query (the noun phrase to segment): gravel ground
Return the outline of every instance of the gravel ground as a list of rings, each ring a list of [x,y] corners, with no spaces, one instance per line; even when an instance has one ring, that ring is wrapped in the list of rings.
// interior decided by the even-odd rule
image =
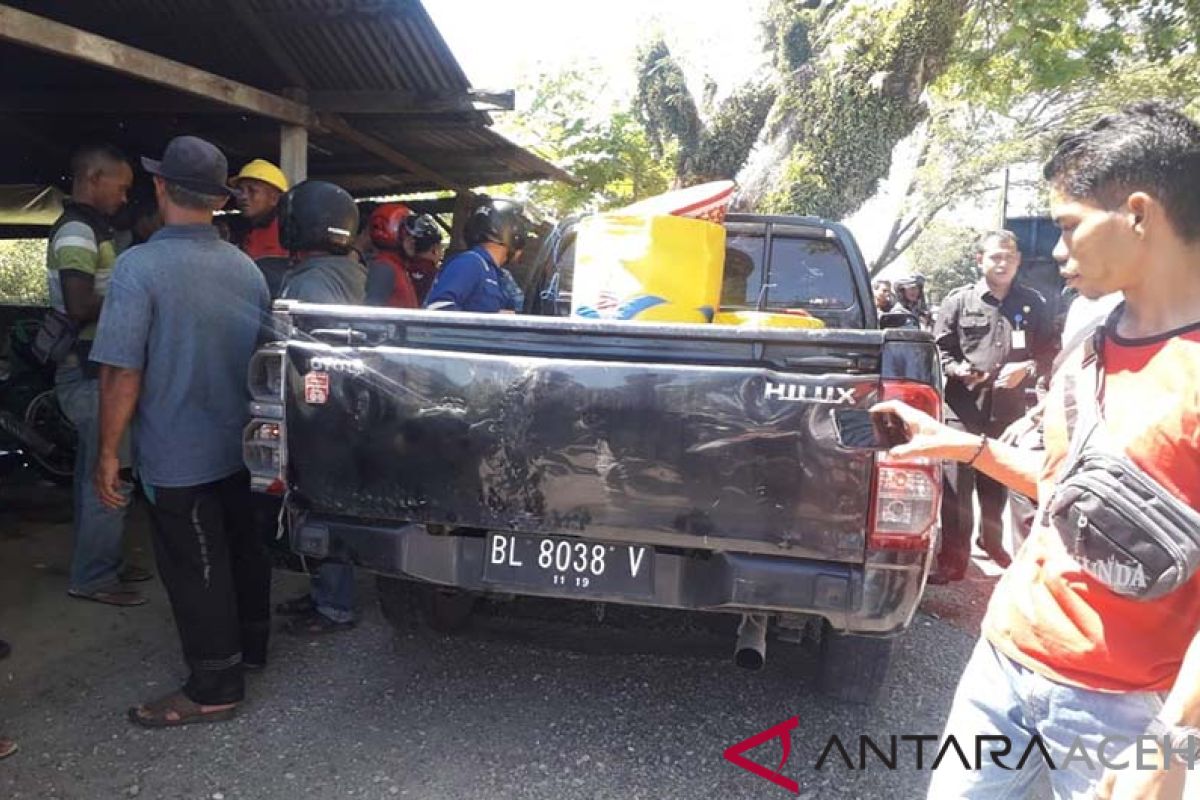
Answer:
[[[267,671],[249,678],[249,699],[238,718],[226,724],[153,732],[133,728],[124,718],[125,708],[175,687],[183,674],[166,597],[157,581],[149,584],[150,605],[122,611],[66,597],[69,499],[62,492],[22,489],[0,498],[0,516],[0,635],[14,643],[14,657],[0,664],[0,731],[20,740],[22,751],[0,765],[0,799],[186,798],[200,800],[331,798],[753,798],[793,796],[723,761],[723,749],[792,716],[799,716],[790,759],[782,772],[800,783],[802,798],[923,798],[929,774],[909,768],[892,772],[873,762],[867,770],[850,770],[837,759],[819,771],[812,768],[829,736],[938,734],[993,580],[979,572],[958,587],[932,589],[912,629],[902,640],[889,689],[873,709],[842,705],[819,696],[812,689],[815,657],[812,646],[772,643],[764,671],[749,674],[732,665],[732,627],[700,615],[611,613],[600,623],[591,605],[539,604],[485,612],[463,633],[447,638],[415,624],[396,632],[379,615],[370,576],[361,576],[363,622],[354,630],[312,642],[276,635]],[[149,565],[144,515],[134,514],[134,557]],[[276,598],[304,587],[302,576],[277,573]],[[779,762],[779,744],[771,741],[750,756],[771,767]]]

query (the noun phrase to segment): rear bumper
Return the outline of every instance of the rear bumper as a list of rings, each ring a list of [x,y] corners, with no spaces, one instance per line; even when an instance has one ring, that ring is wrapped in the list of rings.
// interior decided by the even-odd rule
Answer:
[[[487,538],[481,535],[431,535],[423,525],[377,525],[310,516],[297,520],[291,531],[292,549],[303,555],[352,563],[378,573],[473,591],[579,599],[690,610],[779,613],[825,617],[836,630],[883,635],[899,632],[908,626],[923,591],[930,553],[924,551],[873,553],[863,565],[718,551],[684,551],[660,548],[654,550],[654,579],[652,596],[628,596],[560,590],[537,590],[482,581]]]

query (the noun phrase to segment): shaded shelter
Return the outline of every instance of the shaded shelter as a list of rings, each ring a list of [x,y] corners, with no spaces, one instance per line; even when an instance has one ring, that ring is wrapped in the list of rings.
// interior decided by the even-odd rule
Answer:
[[[573,180],[569,174],[493,131],[491,111],[512,109],[513,93],[475,91],[419,0],[11,0],[0,7],[0,145],[7,156],[0,163],[0,185],[24,186],[24,193],[0,191],[0,201],[66,185],[70,152],[83,141],[109,141],[135,154],[158,154],[171,137],[187,132],[211,140],[225,151],[233,169],[258,156],[278,162],[293,182],[309,177],[334,181],[358,197],[446,190],[458,193],[457,209],[467,208],[473,187],[536,180]],[[15,202],[0,204],[0,236],[27,235],[34,221]]]

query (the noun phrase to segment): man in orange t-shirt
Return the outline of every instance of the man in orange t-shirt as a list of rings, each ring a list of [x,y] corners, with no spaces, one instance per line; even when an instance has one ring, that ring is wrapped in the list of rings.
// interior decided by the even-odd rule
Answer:
[[[961,678],[945,730],[970,756],[970,767],[956,758],[942,759],[929,788],[929,798],[1020,798],[1034,792],[1039,773],[1046,769],[1056,798],[1180,798],[1189,758],[1200,754],[1200,572],[1170,594],[1146,602],[1117,594],[1088,574],[1040,514],[1034,530],[999,583],[989,605],[980,640]],[[1173,495],[1200,510],[1200,193],[1200,125],[1159,104],[1140,104],[1063,138],[1046,166],[1052,212],[1063,233],[1055,252],[1067,285],[1091,299],[1122,290],[1126,301],[1107,319],[1103,344],[1103,421],[1109,440]],[[1051,495],[1068,449],[1063,376],[1084,370],[1082,349],[1067,356],[1051,385],[1044,418],[1046,451],[1026,451],[949,428],[900,402],[878,407],[901,414],[913,438],[891,452],[898,457],[924,456],[967,463],[1044,505]],[[1001,752],[1003,744],[983,743],[984,757],[973,763],[980,736],[1005,736],[1012,750],[997,762],[986,754]],[[1019,770],[1014,767],[1031,746],[1040,744],[1054,768],[1037,752]],[[1147,748],[1138,754],[1137,739],[1145,734]]]

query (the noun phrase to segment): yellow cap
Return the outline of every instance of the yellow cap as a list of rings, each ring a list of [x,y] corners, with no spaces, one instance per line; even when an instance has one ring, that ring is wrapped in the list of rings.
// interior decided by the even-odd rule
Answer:
[[[255,179],[268,184],[284,192],[288,191],[289,185],[287,178],[279,167],[263,159],[254,159],[246,164],[237,175],[230,178],[230,183],[236,186],[239,181],[246,179]]]

